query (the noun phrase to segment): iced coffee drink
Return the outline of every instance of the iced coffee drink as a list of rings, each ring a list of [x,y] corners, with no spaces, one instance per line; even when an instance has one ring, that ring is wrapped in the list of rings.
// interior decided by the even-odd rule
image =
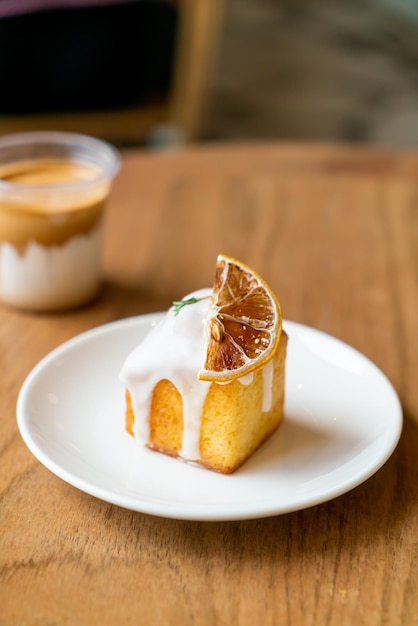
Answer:
[[[103,210],[114,177],[119,167],[118,153],[108,144],[88,137],[63,133],[28,133],[0,138],[0,300],[17,307],[34,310],[57,310],[82,304],[97,295],[101,282],[101,241]]]

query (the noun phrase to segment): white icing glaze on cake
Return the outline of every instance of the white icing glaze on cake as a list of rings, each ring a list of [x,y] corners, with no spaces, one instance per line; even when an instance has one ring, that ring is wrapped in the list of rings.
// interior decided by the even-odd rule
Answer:
[[[198,379],[198,373],[205,359],[206,349],[205,327],[209,312],[211,289],[202,289],[187,295],[184,299],[192,297],[200,300],[193,304],[184,306],[176,316],[172,306],[167,313],[151,330],[142,342],[132,352],[127,358],[120,373],[120,379],[129,392],[135,418],[133,429],[134,436],[142,445],[147,445],[149,438],[149,418],[153,389],[160,380],[166,379],[172,382],[182,396],[183,404],[183,438],[180,456],[183,460],[199,461],[200,421],[204,403],[211,383]],[[271,360],[263,370],[263,412],[270,410],[272,405],[273,364]],[[241,384],[250,385],[253,379],[253,373],[239,379]]]

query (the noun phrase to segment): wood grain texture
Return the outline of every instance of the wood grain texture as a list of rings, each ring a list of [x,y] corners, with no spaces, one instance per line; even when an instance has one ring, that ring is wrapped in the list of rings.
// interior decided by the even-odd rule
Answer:
[[[416,380],[418,368],[418,157],[412,154],[383,153],[339,146],[255,145],[201,146],[178,152],[152,154],[125,152],[122,172],[114,185],[106,217],[105,284],[101,297],[88,307],[58,315],[34,315],[0,307],[0,626],[112,625],[116,624],[281,626],[416,625],[418,621],[418,396]],[[404,431],[396,451],[382,469],[352,492],[308,510],[261,520],[215,523],[183,522],[142,515],[102,502],[62,482],[36,461],[19,437],[14,410],[19,389],[27,373],[48,351],[78,333],[111,320],[162,309],[191,290],[211,284],[218,251],[238,257],[258,270],[278,293],[285,317],[330,332],[365,353],[389,376],[401,398],[405,418]]]

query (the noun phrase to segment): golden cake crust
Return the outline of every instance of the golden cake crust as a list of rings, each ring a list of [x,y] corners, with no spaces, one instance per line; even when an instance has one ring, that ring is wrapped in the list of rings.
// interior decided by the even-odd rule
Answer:
[[[195,461],[206,468],[226,474],[234,472],[277,428],[283,419],[285,363],[288,336],[282,331],[279,344],[273,357],[273,371],[272,402],[270,411],[262,412],[263,392],[263,369],[255,371],[252,383],[246,386],[237,380],[225,385],[211,384],[202,410],[200,437],[200,458]],[[183,432],[182,398],[175,386],[168,380],[162,379],[154,387],[149,420],[150,425],[149,448],[176,457],[180,456]],[[126,429],[132,436],[135,419],[129,391],[126,390]]]

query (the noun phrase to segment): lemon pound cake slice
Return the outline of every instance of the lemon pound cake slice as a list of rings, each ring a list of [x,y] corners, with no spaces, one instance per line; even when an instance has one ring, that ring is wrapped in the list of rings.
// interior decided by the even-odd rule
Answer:
[[[232,473],[276,430],[283,418],[285,367],[287,336],[281,327],[282,317],[279,303],[273,293],[262,279],[245,264],[219,254],[213,288],[196,291],[173,305],[162,319],[150,331],[143,341],[126,359],[120,377],[126,390],[126,430],[141,443],[149,448],[222,473]]]

